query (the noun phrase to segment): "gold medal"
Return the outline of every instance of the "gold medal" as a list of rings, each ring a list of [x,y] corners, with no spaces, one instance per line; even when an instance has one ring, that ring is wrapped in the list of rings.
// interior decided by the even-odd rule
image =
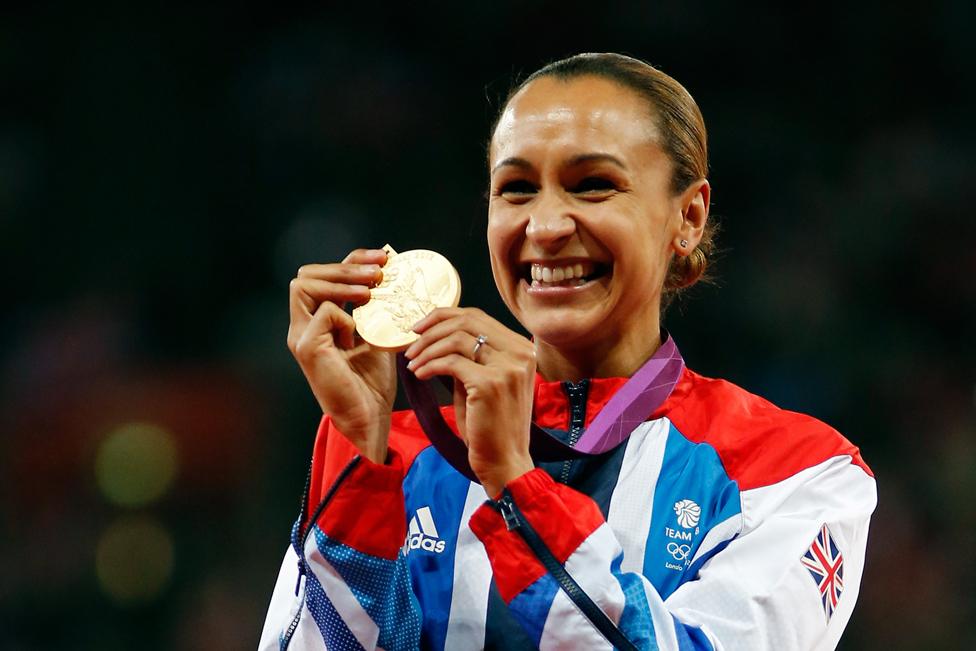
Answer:
[[[389,257],[383,269],[383,281],[371,291],[371,298],[367,303],[354,309],[352,314],[357,330],[366,342],[377,348],[393,351],[402,350],[419,337],[410,328],[437,307],[457,307],[460,297],[460,280],[457,272],[445,257],[433,251],[420,249],[398,253],[388,245],[383,247]]]

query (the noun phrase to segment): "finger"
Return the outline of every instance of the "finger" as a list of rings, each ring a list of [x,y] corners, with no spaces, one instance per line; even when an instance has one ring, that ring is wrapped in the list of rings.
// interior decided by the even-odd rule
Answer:
[[[352,302],[358,304],[366,302],[370,295],[369,288],[363,285],[351,285],[307,278],[305,279],[297,278],[292,280],[289,286],[289,306],[292,325],[302,328],[309,322],[319,305],[327,302],[338,303]]]
[[[409,359],[416,357],[425,349],[436,342],[449,337],[459,332],[464,332],[473,337],[478,336],[470,332],[472,327],[470,318],[465,318],[464,312],[459,308],[449,308],[457,311],[452,315],[447,315],[445,320],[434,321],[426,326],[418,339],[411,344],[404,352],[405,356]]]
[[[355,324],[351,316],[334,303],[327,302],[321,304],[297,341],[295,355],[300,360],[307,360],[314,356],[317,349],[323,341],[331,341],[336,347],[349,350],[355,346]]]
[[[467,311],[473,308],[448,307],[446,308],[436,308],[414,325],[412,329],[415,333],[422,334],[427,329],[438,323],[463,315]]]
[[[418,354],[409,361],[407,367],[412,370],[422,366],[434,358],[443,357],[449,354],[454,353],[464,356],[476,362],[484,364],[490,363],[491,353],[487,341],[478,347],[477,355],[474,354],[477,343],[477,337],[466,331],[455,330],[446,336],[435,341],[419,350]]]
[[[308,309],[309,313],[313,313],[319,303],[326,302],[332,302],[340,305],[346,302],[361,303],[368,301],[371,295],[369,286],[357,283],[351,284],[334,282],[308,278],[304,279],[296,278],[290,283],[290,290]]]
[[[422,366],[415,368],[413,372],[418,379],[425,380],[437,376],[450,376],[467,386],[477,383],[487,371],[485,366],[476,363],[464,355],[453,353],[440,357],[435,357]]]
[[[322,306],[331,305],[335,311],[340,312],[352,320],[338,304],[349,301],[359,305],[369,299],[369,289],[360,285],[344,285],[323,281],[294,279],[291,284],[289,297],[290,321],[288,339],[290,348],[301,338],[313,319],[313,315],[321,311]],[[331,308],[323,313],[334,313]]]
[[[301,280],[312,279],[348,284],[361,284],[369,286],[374,286],[382,280],[381,265],[374,263],[361,264],[357,263],[331,263],[327,264],[307,264],[299,268],[296,274],[296,278]]]
[[[308,329],[313,336],[319,332],[330,332],[340,348],[351,349],[356,345],[356,334],[355,323],[351,315],[346,312],[334,303],[324,303],[317,309]]]
[[[483,334],[489,343],[497,350],[515,349],[525,339],[479,310],[471,308],[446,308],[442,311],[437,310],[431,313],[432,319],[423,326],[421,336],[405,350],[405,357],[412,358],[419,355],[422,350],[434,342],[447,337],[457,331],[468,332],[473,338]]]
[[[381,249],[367,249],[362,248],[356,249],[349,253],[343,261],[344,263],[361,264],[376,264],[383,266],[387,261],[388,256],[385,250]]]

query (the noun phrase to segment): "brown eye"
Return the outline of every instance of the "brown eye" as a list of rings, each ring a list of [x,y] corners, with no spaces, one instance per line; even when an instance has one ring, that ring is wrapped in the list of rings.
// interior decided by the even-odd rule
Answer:
[[[523,180],[516,180],[514,181],[506,182],[499,188],[499,194],[522,195],[534,194],[536,190],[535,186],[527,181]]]
[[[597,193],[608,192],[616,189],[616,185],[608,179],[600,177],[586,177],[571,190],[575,193]]]
[[[531,200],[538,190],[534,184],[525,180],[513,180],[502,183],[496,191],[496,195],[513,204],[522,204]]]

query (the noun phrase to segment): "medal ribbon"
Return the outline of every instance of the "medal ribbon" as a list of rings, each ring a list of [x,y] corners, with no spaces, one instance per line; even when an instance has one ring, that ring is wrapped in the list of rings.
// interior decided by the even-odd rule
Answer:
[[[665,339],[659,348],[628,380],[601,409],[573,447],[554,437],[533,422],[530,431],[530,454],[535,461],[557,461],[598,455],[613,449],[626,439],[638,424],[643,422],[670,396],[684,368],[684,361],[672,338],[665,332]],[[397,355],[398,374],[406,395],[427,437],[438,451],[454,468],[474,482],[479,482],[468,462],[468,448],[445,421],[439,407],[431,380],[421,381],[406,367],[407,360],[402,353]],[[450,387],[450,379],[445,383]]]

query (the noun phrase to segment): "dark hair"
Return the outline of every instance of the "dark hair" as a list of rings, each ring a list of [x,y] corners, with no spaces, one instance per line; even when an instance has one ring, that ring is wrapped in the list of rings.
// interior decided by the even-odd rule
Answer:
[[[653,120],[661,139],[660,144],[672,163],[671,190],[677,195],[693,182],[706,177],[708,172],[707,135],[702,115],[690,93],[677,81],[646,62],[627,56],[614,53],[584,53],[550,63],[529,76],[510,91],[495,120],[491,132],[492,139],[502,114],[513,97],[534,80],[545,76],[567,81],[584,76],[595,76],[615,82],[635,92],[648,103]],[[715,253],[715,238],[717,227],[713,220],[707,220],[701,241],[692,253],[685,257],[674,256],[665,281],[662,302],[662,311],[678,291],[704,279],[708,263]]]

